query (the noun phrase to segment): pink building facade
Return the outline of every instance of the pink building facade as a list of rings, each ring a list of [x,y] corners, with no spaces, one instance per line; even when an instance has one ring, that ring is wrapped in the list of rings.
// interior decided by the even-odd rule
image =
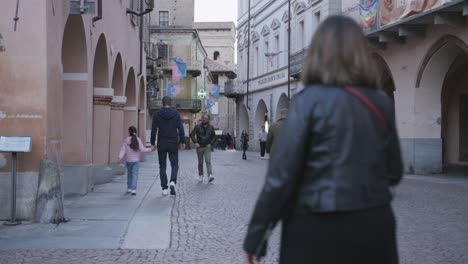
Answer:
[[[98,2],[88,1],[92,5],[84,15],[70,7],[80,5],[80,1],[31,1],[21,3],[15,30],[16,1],[5,1],[0,11],[0,135],[33,136],[32,152],[18,155],[17,196],[17,218],[22,219],[33,219],[42,160],[49,160],[59,165],[63,174],[62,188],[65,194],[86,194],[97,184],[110,181],[112,174],[122,170],[122,166],[118,165],[118,150],[123,139],[127,134],[128,125],[139,127],[140,135],[144,141],[146,126],[146,68],[141,66],[140,60],[139,18],[126,13],[127,8],[136,8],[131,0],[103,0],[100,12]],[[11,162],[9,153],[0,153],[0,203],[10,205],[10,189]],[[9,206],[1,206],[0,219],[9,218]],[[145,62],[146,54],[144,50],[140,54]]]

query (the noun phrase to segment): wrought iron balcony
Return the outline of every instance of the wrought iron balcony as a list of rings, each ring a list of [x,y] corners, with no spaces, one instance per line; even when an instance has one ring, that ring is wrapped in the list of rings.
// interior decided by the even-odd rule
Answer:
[[[192,112],[193,113],[197,113],[201,111],[202,107],[202,101],[199,99],[173,99],[172,102],[172,106],[176,108],[178,110],[188,110]],[[162,99],[150,99],[148,103],[148,106],[150,110],[157,110],[163,108]]]
[[[226,97],[233,98],[241,96],[245,94],[245,91],[244,84],[242,81],[238,80],[230,80],[225,82],[224,90],[224,94]]]
[[[187,65],[187,74],[191,74],[194,77],[200,76],[203,69],[203,65],[202,61],[190,60],[184,60]],[[162,69],[164,71],[171,71],[173,63],[176,63],[171,59],[161,59],[157,60],[156,65],[158,69]]]
[[[302,73],[303,65],[307,50],[305,48],[293,54],[291,54],[291,61],[290,59],[291,66],[290,71],[291,77],[298,78],[299,78],[301,73]]]

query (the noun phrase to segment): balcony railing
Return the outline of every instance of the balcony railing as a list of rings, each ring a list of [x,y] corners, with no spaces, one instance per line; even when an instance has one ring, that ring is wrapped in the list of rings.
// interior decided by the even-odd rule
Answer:
[[[224,90],[224,94],[226,97],[233,98],[241,96],[245,94],[245,90],[243,82],[238,80],[231,80],[225,82]]]
[[[172,102],[172,106],[176,108],[178,110],[189,110],[193,113],[197,113],[201,111],[202,107],[202,101],[199,99],[173,99]],[[148,106],[150,110],[157,110],[163,108],[162,99],[151,99],[149,100],[149,104]]]
[[[187,72],[192,74],[194,76],[199,76],[201,73],[203,69],[203,65],[202,61],[190,60],[184,60],[184,61],[187,65]],[[156,62],[157,67],[163,70],[168,71],[172,70],[172,66],[175,62],[171,59],[161,59]]]
[[[300,51],[293,54],[291,54],[291,59],[290,61],[291,65],[290,72],[291,76],[295,78],[299,78],[300,74],[302,73],[303,65],[307,50],[305,48]]]

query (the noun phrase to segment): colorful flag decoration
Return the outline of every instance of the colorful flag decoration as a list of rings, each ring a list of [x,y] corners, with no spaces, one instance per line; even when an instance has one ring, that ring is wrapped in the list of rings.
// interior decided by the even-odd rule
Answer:
[[[175,98],[179,93],[180,95],[181,90],[182,90],[180,86],[179,85],[175,85],[171,84],[169,85],[168,86],[167,91],[167,95],[172,98]]]
[[[265,55],[268,59],[268,60],[271,64],[272,68],[273,66],[273,61],[276,56],[283,52],[284,51],[278,51],[274,52],[266,52]]]
[[[219,99],[220,95],[220,85],[213,84],[211,85],[210,86],[210,93],[215,99]]]
[[[176,64],[174,63],[172,66],[172,82],[173,84],[177,84],[180,80],[181,79],[179,70]]]
[[[216,126],[219,126],[221,121],[220,117],[218,115],[217,117],[213,117],[212,119],[212,123]]]
[[[169,96],[171,98],[175,98],[175,95],[174,86],[170,84],[169,86],[168,84],[167,91],[167,96]]]
[[[210,99],[206,99],[208,100],[205,100],[205,107],[206,109],[210,109],[212,106],[211,100]]]
[[[187,76],[187,65],[184,60],[180,58],[175,58],[174,56],[173,60],[177,66],[179,73],[180,79],[186,78]]]

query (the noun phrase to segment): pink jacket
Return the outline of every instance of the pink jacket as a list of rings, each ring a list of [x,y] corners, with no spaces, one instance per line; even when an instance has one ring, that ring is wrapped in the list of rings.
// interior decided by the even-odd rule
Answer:
[[[142,152],[151,152],[152,150],[151,148],[147,148],[143,145],[141,140],[137,136],[139,146],[139,150],[138,151],[134,151],[134,150],[130,148],[131,137],[129,135],[124,141],[120,150],[119,156],[119,160],[123,160],[124,156],[126,157],[126,162],[138,162],[140,161],[140,157]]]

